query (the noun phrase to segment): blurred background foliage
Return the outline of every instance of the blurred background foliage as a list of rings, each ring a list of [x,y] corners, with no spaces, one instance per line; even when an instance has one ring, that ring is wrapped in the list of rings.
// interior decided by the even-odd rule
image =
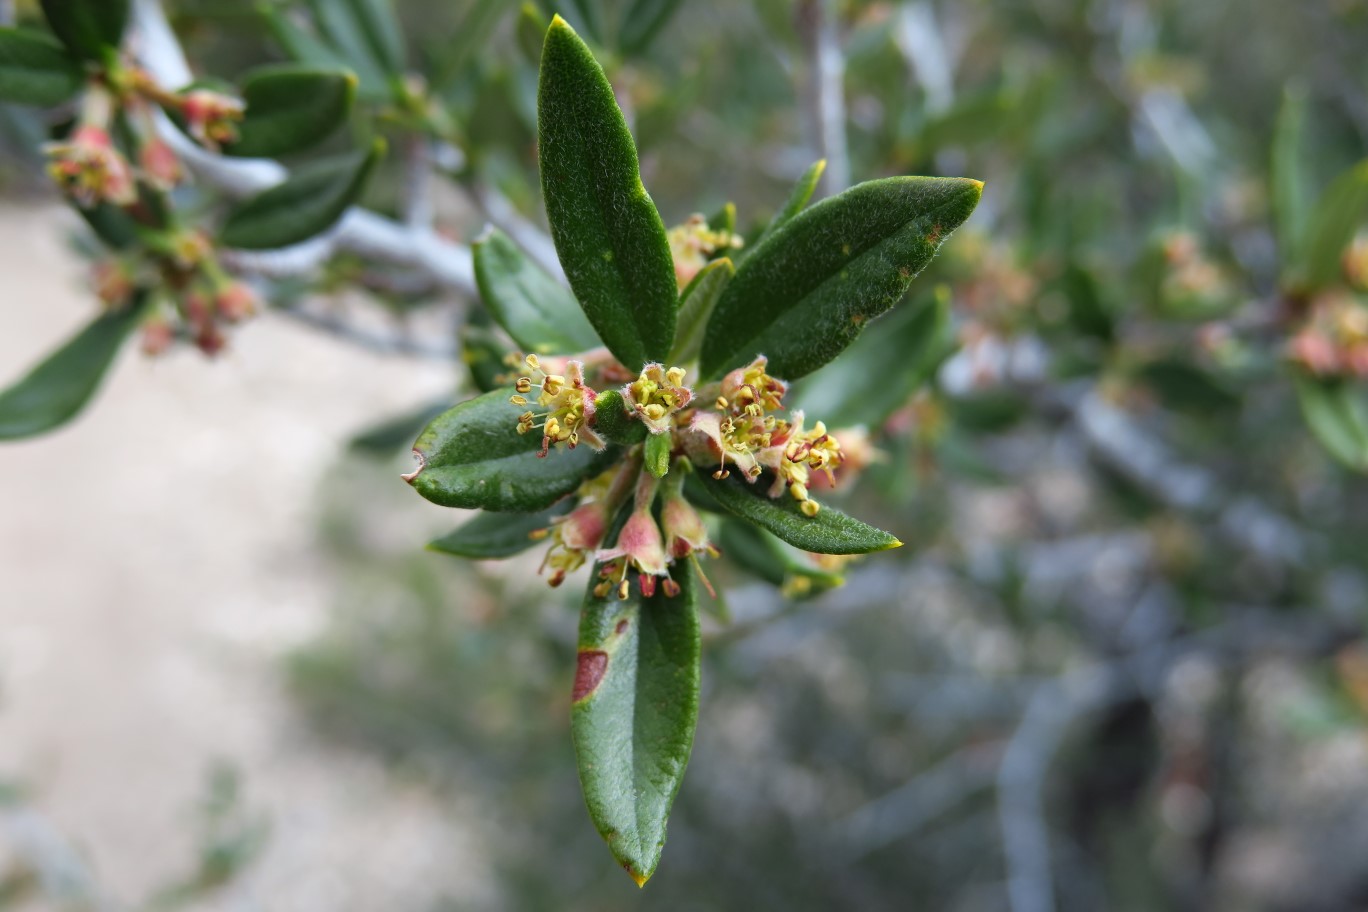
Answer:
[[[507,909],[1204,909],[1351,910],[1367,907],[1368,649],[1361,640],[1368,598],[1368,490],[1353,470],[1363,454],[1356,371],[1319,372],[1293,343],[1325,307],[1362,310],[1355,209],[1331,250],[1294,236],[1316,220],[1315,199],[1368,148],[1368,2],[1008,0],[675,4],[649,42],[617,27],[630,3],[584,3],[561,10],[595,42],[640,143],[643,177],[668,225],[734,201],[742,234],[754,235],[815,157],[828,156],[828,187],[890,174],[972,175],[988,182],[982,206],[895,310],[840,361],[802,383],[798,396],[866,427],[874,457],[844,495],[851,511],[908,543],[851,567],[839,588],[788,553],[718,572],[732,620],[711,625],[699,735],[659,876],[640,894],[608,863],[579,798],[564,708],[572,673],[576,593],[545,590],[527,559],[496,567],[418,552],[403,518],[425,507],[393,481],[414,419],[366,435],[319,487],[338,603],[332,630],[289,660],[290,691],[322,734],[453,793],[453,812],[482,816]],[[442,167],[458,185],[497,187],[528,219],[541,220],[535,156],[536,59],[526,39],[530,14],[509,3],[400,1],[411,60],[435,103],[418,126],[362,77],[363,133],[438,135],[458,151]],[[263,25],[263,10],[306,25],[308,4],[183,0],[169,5],[189,56],[204,73],[230,75],[287,53]],[[814,47],[825,29],[842,52],[846,153],[825,147],[813,113]],[[404,159],[391,155],[365,202],[397,212]],[[468,240],[483,220],[439,195],[441,229]],[[399,310],[443,307],[439,293],[379,294]],[[316,293],[355,275],[341,259]],[[0,108],[7,130],[33,130],[17,112]]]

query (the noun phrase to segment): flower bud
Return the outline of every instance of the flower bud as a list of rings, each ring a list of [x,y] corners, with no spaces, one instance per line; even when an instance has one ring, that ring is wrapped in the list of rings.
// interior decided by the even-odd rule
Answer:
[[[251,287],[240,281],[232,281],[220,288],[215,297],[215,307],[217,314],[229,323],[237,323],[254,314],[258,308],[259,299]]]
[[[181,110],[186,120],[191,135],[207,148],[217,151],[221,144],[236,141],[238,134],[236,123],[242,119],[244,111],[243,102],[224,94],[207,90],[194,90],[184,96]]]
[[[174,188],[182,179],[181,163],[170,145],[158,137],[152,136],[145,140],[139,153],[139,163],[147,182],[158,189],[165,191]]]

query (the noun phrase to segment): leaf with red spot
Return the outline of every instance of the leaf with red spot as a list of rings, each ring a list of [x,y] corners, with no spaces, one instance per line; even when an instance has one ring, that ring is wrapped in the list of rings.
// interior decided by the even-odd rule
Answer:
[[[634,579],[628,600],[619,600],[615,591],[602,599],[589,592],[582,611],[572,709],[572,730],[581,782],[590,815],[617,860],[640,886],[654,873],[664,844],[667,818],[687,765],[697,719],[700,664],[700,634],[695,593],[689,564],[676,564],[673,571],[681,592],[670,598],[659,585],[652,597],[642,598]]]

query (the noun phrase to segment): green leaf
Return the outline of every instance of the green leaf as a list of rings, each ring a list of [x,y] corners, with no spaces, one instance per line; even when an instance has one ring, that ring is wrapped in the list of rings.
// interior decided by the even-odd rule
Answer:
[[[258,69],[249,74],[243,85],[243,97],[246,105],[245,116],[239,128],[239,140],[225,147],[226,154],[248,157],[278,157],[306,149],[324,140],[346,121],[352,106],[357,80],[350,71],[324,70],[298,65],[278,65]]]
[[[601,45],[604,43],[604,33],[599,15],[599,6],[600,0],[568,0],[569,5],[574,9],[578,16],[578,20],[589,34],[590,38]]]
[[[646,438],[644,448],[644,466],[655,478],[664,478],[669,471],[671,451],[673,443],[672,435],[668,433],[651,434]]]
[[[433,82],[434,87],[440,90],[450,85],[463,72],[467,63],[477,58],[477,52],[486,45],[502,14],[507,10],[508,4],[505,0],[474,0],[452,36],[442,36],[446,51],[439,55],[440,72]],[[545,32],[546,24],[544,16],[536,33],[529,59],[535,64],[540,54],[541,36]],[[524,39],[521,18],[518,27],[518,40],[521,45]]]
[[[308,165],[295,172],[283,183],[245,201],[231,210],[220,233],[220,240],[225,246],[241,249],[275,249],[297,244],[324,232],[335,224],[345,211],[359,196],[371,171],[383,152],[383,141],[377,140],[369,153],[356,153]]]
[[[698,484],[723,510],[764,529],[784,541],[802,550],[822,554],[862,554],[900,547],[902,543],[888,533],[863,523],[829,506],[823,506],[813,518],[805,516],[794,499],[785,492],[773,499],[765,496],[771,479],[763,478],[751,485],[734,476],[720,480],[695,476]]]
[[[139,224],[125,209],[107,202],[100,202],[95,207],[89,208],[78,206],[74,207],[98,238],[113,250],[126,250],[132,248],[138,241]]]
[[[539,64],[544,37],[549,27],[549,22],[541,11],[529,0],[525,0],[521,8],[516,28],[516,35],[519,47],[529,62],[535,65]]]
[[[390,457],[402,448],[409,446],[414,438],[434,419],[449,408],[446,403],[426,405],[384,420],[358,433],[352,437],[348,445],[353,452],[376,457]]]
[[[482,392],[490,392],[505,385],[511,369],[503,360],[509,349],[506,341],[493,327],[468,324],[460,330],[461,358],[469,370],[474,387]]]
[[[61,45],[44,34],[0,27],[0,101],[48,107],[62,103],[78,92],[84,81],[84,70]]]
[[[289,17],[268,2],[260,2],[256,7],[272,36],[290,58],[300,63],[320,69],[345,70],[356,73],[359,83],[357,91],[359,96],[369,101],[382,101],[389,98],[390,92],[385,76],[369,58],[349,58],[300,27]]]
[[[647,437],[647,427],[635,414],[619,390],[606,390],[598,395],[595,401],[595,411],[594,426],[595,431],[608,440],[621,445],[630,445],[642,442]]]
[[[589,49],[562,18],[556,17],[546,35],[542,58],[538,101],[539,149],[542,184],[552,236],[567,277],[587,317],[611,352],[631,371],[639,370],[646,362],[663,360],[668,354],[675,333],[677,289],[673,263],[663,222],[640,179],[636,148],[607,79]]]
[[[765,238],[742,263],[717,304],[705,333],[701,356],[702,375],[710,378],[749,361],[758,353],[768,355],[770,374],[793,380],[830,361],[855,339],[869,320],[887,311],[901,298],[914,276],[928,264],[945,238],[969,216],[980,198],[982,183],[969,179],[905,177],[867,182],[811,206]]]
[[[729,518],[722,522],[717,543],[729,560],[757,577],[783,589],[786,595],[810,596],[844,584],[845,579],[841,574],[820,569],[804,556],[769,533],[746,522]]]
[[[549,527],[553,519],[567,512],[573,504],[569,498],[550,508],[536,513],[482,513],[446,536],[434,540],[428,544],[427,549],[470,559],[498,559],[518,554],[537,544],[540,539],[533,535]]]
[[[498,229],[492,228],[473,245],[475,275],[483,299],[492,316],[514,340],[528,352],[569,354],[597,347],[600,343],[597,335],[584,316],[572,294],[526,256],[520,248]]]
[[[406,53],[400,26],[390,0],[343,0],[339,3],[334,0],[332,5],[349,7],[369,47],[377,60],[390,74],[400,74],[405,67]]]
[[[674,14],[679,5],[679,0],[635,0],[625,13],[619,33],[618,45],[623,54],[630,57],[644,53],[664,26]]]
[[[764,239],[776,231],[805,208],[813,195],[826,167],[826,159],[821,159],[812,164],[796,183],[784,205],[759,235],[750,242],[752,250]]]
[[[1275,125],[1271,157],[1272,204],[1279,246],[1284,257],[1293,257],[1304,242],[1311,195],[1310,176],[1304,161],[1304,140],[1306,121],[1306,92],[1298,87],[1289,86],[1285,90]]]
[[[697,273],[681,294],[677,334],[667,362],[672,365],[682,365],[696,360],[707,323],[723,289],[735,274],[735,266],[729,258],[723,257],[709,263]]]
[[[571,725],[582,788],[591,818],[616,859],[641,886],[656,870],[665,840],[667,819],[688,762],[697,720],[700,673],[700,631],[691,565],[680,561],[674,569],[681,593],[669,599],[659,587],[653,597],[644,599],[634,587],[629,599],[620,601],[613,592],[603,599],[588,592],[581,615]]]
[[[385,46],[390,39],[378,34],[373,33],[369,19],[372,10],[368,9],[372,4],[364,0],[308,0],[308,6],[315,24],[334,52],[361,76],[362,81],[388,87],[390,78],[399,73],[403,67],[389,56],[394,49]],[[392,13],[386,9],[379,15],[392,17]]]
[[[129,333],[139,323],[144,302],[140,299],[132,305],[117,312],[103,314],[13,385],[0,392],[0,440],[15,439],[37,435],[62,425],[77,415],[93,395]]]
[[[79,57],[103,63],[116,52],[121,42],[129,12],[129,0],[42,0],[41,6],[51,29],[68,49]]]
[[[520,408],[510,403],[511,388],[485,394],[455,407],[438,417],[422,433],[413,447],[420,466],[405,478],[423,498],[444,506],[512,512],[532,512],[543,510],[576,490],[585,478],[604,469],[619,456],[611,447],[598,454],[584,444],[573,450],[557,449],[540,458],[541,437],[533,433],[518,435],[516,428]]]
[[[1337,177],[1324,192],[1310,216],[1305,238],[1292,275],[1291,283],[1306,290],[1313,290],[1335,284],[1341,279],[1341,256],[1368,213],[1368,160],[1364,160]]]
[[[1362,391],[1348,381],[1298,376],[1295,382],[1303,416],[1314,435],[1334,458],[1349,468],[1359,472],[1368,472],[1368,409],[1365,405]]]
[[[800,408],[809,416],[842,426],[856,425],[877,426],[904,404],[956,347],[950,325],[950,295],[943,289],[896,310],[881,322],[877,331],[860,336],[845,355],[800,382],[789,394],[790,409]]]

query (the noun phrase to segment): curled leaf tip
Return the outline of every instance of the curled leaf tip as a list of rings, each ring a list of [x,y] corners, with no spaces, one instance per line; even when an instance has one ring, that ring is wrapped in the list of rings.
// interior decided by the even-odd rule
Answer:
[[[411,472],[401,474],[401,478],[410,484],[412,484],[416,478],[426,467],[426,458],[423,453],[415,448],[412,452],[417,465]]]
[[[629,867],[625,867],[628,873],[639,888],[644,888],[645,884],[650,878],[651,874],[641,874]]]

